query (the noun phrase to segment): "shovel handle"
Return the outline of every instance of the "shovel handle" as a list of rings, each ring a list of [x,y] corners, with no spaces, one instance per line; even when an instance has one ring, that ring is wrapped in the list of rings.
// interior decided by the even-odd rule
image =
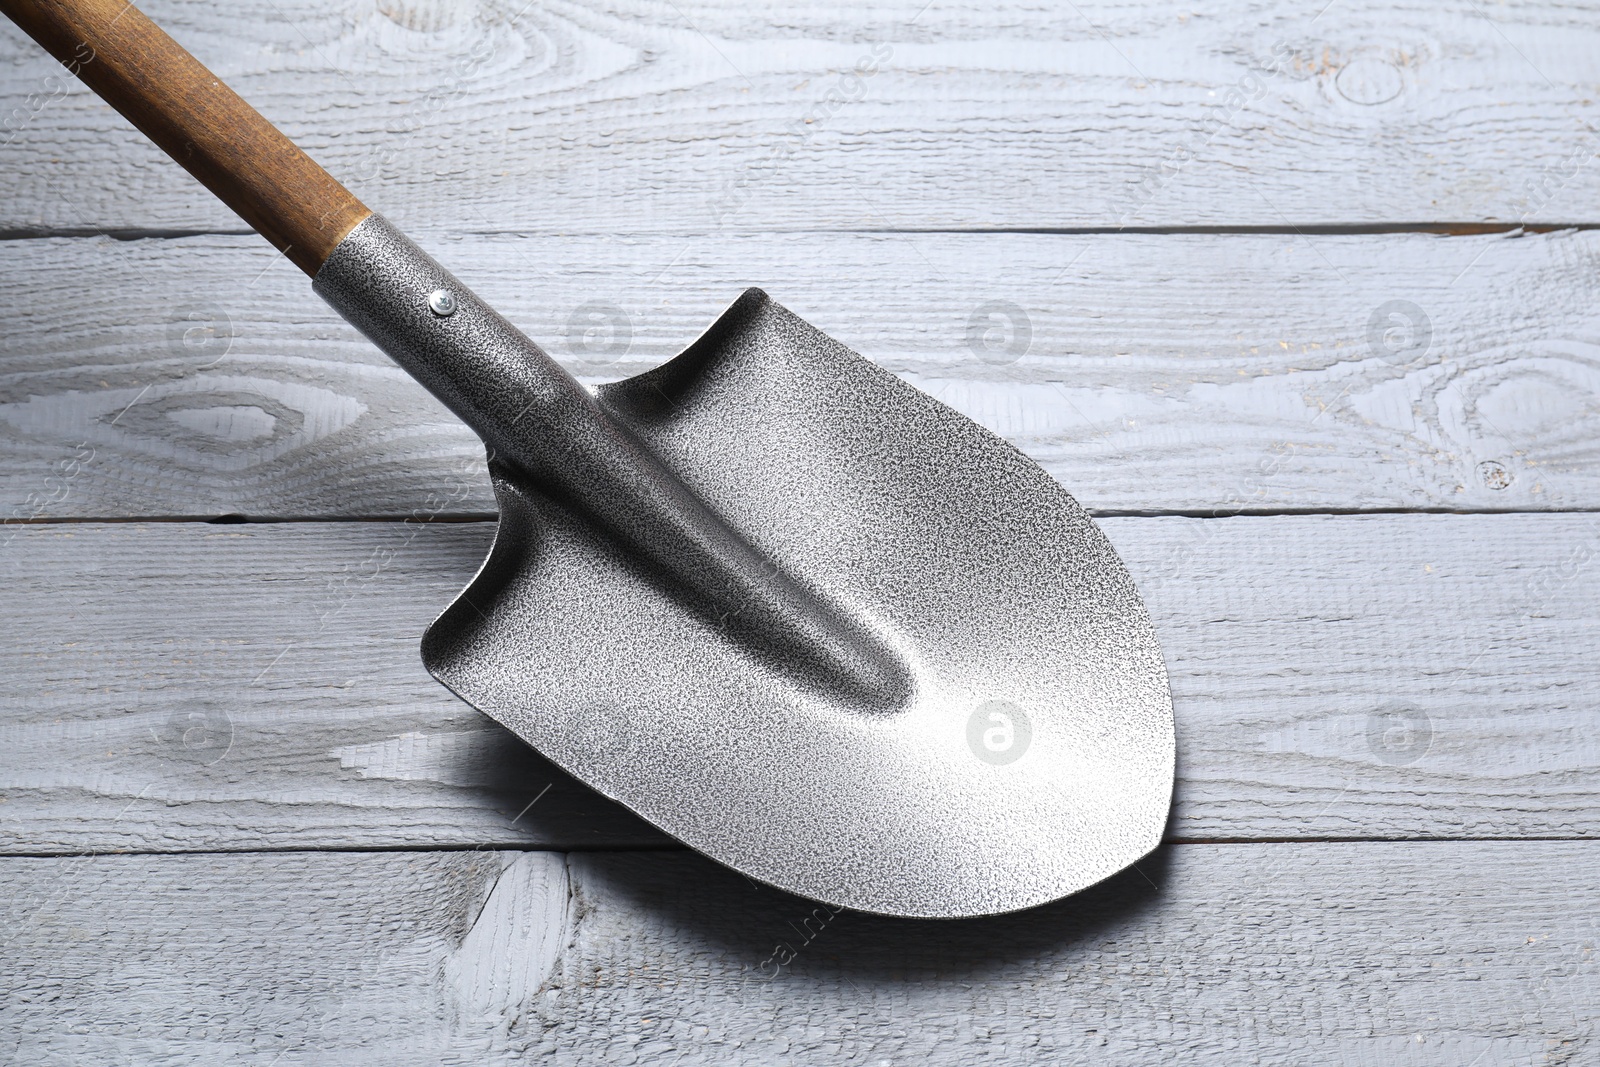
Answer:
[[[311,277],[333,249],[371,211],[165,32],[125,0],[0,0],[0,10]]]

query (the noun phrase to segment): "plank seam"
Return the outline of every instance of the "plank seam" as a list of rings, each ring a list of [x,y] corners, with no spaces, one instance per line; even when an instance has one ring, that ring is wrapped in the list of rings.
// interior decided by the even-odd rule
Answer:
[[[1303,224],[1262,225],[1064,226],[777,228],[742,231],[640,231],[667,237],[732,237],[769,234],[796,235],[909,235],[924,236],[947,235],[1115,236],[1122,235],[1167,236],[1370,236],[1417,234],[1451,236],[1539,234],[1600,230],[1600,222],[1571,221],[1553,222],[1424,222],[1354,223],[1310,222]],[[130,227],[25,227],[0,230],[0,241],[18,241],[109,237],[119,241],[162,240],[225,236],[252,236],[256,231],[236,228]],[[487,238],[541,234],[546,231],[522,229],[451,229],[450,234]],[[634,231],[562,229],[559,236],[635,236]]]
[[[0,853],[0,864],[7,860],[160,856],[229,856],[252,855],[493,852],[498,853],[544,853],[597,855],[647,853],[673,854],[693,851],[686,846],[660,844],[585,846],[481,844],[466,845],[421,845],[387,844],[367,846],[304,846],[192,849],[47,850]],[[1396,836],[1217,837],[1164,839],[1160,847],[1187,847],[1302,844],[1361,845],[1384,843],[1407,844],[1518,843],[1534,844],[1600,842],[1600,837],[1589,835],[1522,836],[1448,836],[1418,837]]]
[[[1422,506],[1418,507],[1208,509],[1104,509],[1089,507],[1085,509],[1095,519],[1151,518],[1182,518],[1202,520],[1225,520],[1239,518],[1344,517],[1391,515],[1493,516],[1600,515],[1600,508],[1581,507],[1507,508],[1452,508]],[[419,522],[411,514],[249,516],[226,512],[220,515],[70,516],[0,519],[0,527],[154,524],[258,525],[329,524],[401,524]],[[441,513],[419,521],[424,524],[466,524],[498,521],[498,513],[490,512]]]

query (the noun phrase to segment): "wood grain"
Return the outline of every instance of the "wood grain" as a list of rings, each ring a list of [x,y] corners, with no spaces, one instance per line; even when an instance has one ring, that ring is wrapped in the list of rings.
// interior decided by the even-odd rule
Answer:
[[[32,1065],[102,1062],[341,1064],[565,1064],[1052,1063],[1059,1062],[1463,1065],[1590,1062],[1600,985],[1594,916],[1600,907],[1594,842],[1176,845],[1087,894],[1015,916],[933,924],[837,914],[757,886],[688,852],[555,856],[540,853],[316,854],[10,859],[0,863],[1,1048]]]
[[[814,324],[1020,445],[1096,513],[1400,509],[1503,510],[1600,509],[1600,314],[1591,296],[1600,282],[1600,234],[1580,232],[1517,237],[1367,236],[752,235],[741,237],[461,237],[433,241],[432,250],[576,372],[590,381],[640,372],[685,346],[746,285],[759,284]],[[248,236],[181,239],[16,241],[0,266],[0,300],[30,312],[13,318],[0,340],[0,518],[187,516],[336,517],[493,512],[477,438],[306,290],[304,279]],[[1027,340],[1006,318],[1018,312]]]
[[[546,1035],[538,1050],[562,1062],[655,1063],[683,1049],[683,1063],[1108,1063],[1433,1064],[1583,1062],[1595,1040],[1596,842],[1577,843],[1301,844],[1169,847],[1093,891],[1019,915],[967,922],[907,923],[849,914],[830,919],[805,902],[761,890],[695,856],[574,856],[569,875],[576,908],[585,911],[536,1011]]]
[[[1356,0],[1280,7],[1236,0],[1187,11],[1156,3],[1051,4],[905,1],[850,5],[801,3],[764,17],[737,0],[585,0],[556,4],[263,0],[218,6],[196,0],[150,0],[152,15],[357,194],[412,232],[430,227],[546,232],[1089,227],[1597,221],[1600,13],[1558,0],[1496,5]],[[238,224],[95,98],[48,78],[58,73],[19,33],[0,26],[0,107],[15,137],[0,159],[0,229],[233,228]]]
[[[440,1064],[505,1063],[522,1016],[563,946],[569,896],[563,858],[556,853],[466,853],[349,855],[286,854],[221,857],[129,857],[0,863],[0,989],[0,1052],[9,1062],[37,1064],[121,1063]]]
[[[560,848],[663,843],[663,836],[553,767],[432,680],[421,667],[417,645],[422,631],[474,572],[492,537],[492,526],[363,525],[272,530],[241,526],[25,528],[0,551],[15,612],[27,611],[55,633],[41,642],[13,638],[4,656],[21,673],[8,676],[0,734],[9,766],[0,807],[0,849],[9,852],[77,851],[88,820],[104,823],[93,848],[278,848],[305,842],[334,846],[372,842],[455,845],[472,838]],[[46,576],[54,562],[72,573]]]
[[[655,832],[561,775],[426,676],[417,656],[419,633],[475,571],[490,542],[492,524],[288,524],[216,526],[166,523],[13,527],[0,555],[14,617],[28,622],[0,650],[4,710],[0,733],[0,851],[31,854],[91,851],[431,846],[608,847],[664,843]],[[1103,524],[1145,594],[1168,663],[1179,733],[1173,839],[1568,837],[1600,834],[1600,753],[1593,724],[1600,701],[1600,666],[1592,652],[1600,601],[1600,525],[1592,515],[1120,518]]]
[[[126,0],[2,0],[1,11],[307,274],[314,275],[329,253],[370,211],[202,64]]]
[[[822,913],[698,858],[563,775],[426,678],[416,637],[479,565],[491,523],[41,523],[45,520],[249,514],[267,518],[472,517],[492,511],[477,441],[310,295],[302,279],[105,105],[0,21],[0,301],[0,578],[9,629],[0,664],[0,1060],[34,1063],[494,1064],[1119,1063],[1591,1064],[1595,1059],[1597,864],[1600,676],[1600,452],[1600,249],[1592,232],[1472,236],[1475,226],[1600,224],[1600,12],[1579,3],[1222,3],[1198,11],[1151,3],[787,5],[778,16],[729,0],[559,0],[546,4],[149,0],[146,9],[283,129],[591,382],[637,372],[672,355],[747,283],[1022,446],[1104,520],[1151,608],[1172,677],[1180,748],[1170,845],[1092,892],[1017,916],[935,926]]]

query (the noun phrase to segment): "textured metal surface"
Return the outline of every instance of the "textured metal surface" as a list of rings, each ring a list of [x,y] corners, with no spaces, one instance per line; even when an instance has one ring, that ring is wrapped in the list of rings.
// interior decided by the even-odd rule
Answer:
[[[1093,522],[1051,478],[1009,445],[810,327],[751,289],[690,349],[659,369],[590,394],[383,221],[368,220],[324,264],[316,289],[478,430],[489,444],[502,525],[481,574],[424,637],[424,662],[441,681],[573,773],[697,849],[754,877],[830,904],[898,915],[959,916],[1021,909],[1085,888],[1156,846],[1165,823],[1174,766],[1171,706],[1159,647],[1131,579]],[[427,294],[442,287],[455,294],[458,310],[445,320],[426,311]]]
[[[848,700],[886,709],[903,704],[911,692],[908,671],[877,634],[791,579],[670,473],[648,449],[565,370],[377,214],[356,227],[317,272],[314,289],[479,433],[493,456],[576,509],[631,551],[670,577],[676,592],[776,665]],[[454,310],[446,317],[432,309],[439,292],[451,294]]]

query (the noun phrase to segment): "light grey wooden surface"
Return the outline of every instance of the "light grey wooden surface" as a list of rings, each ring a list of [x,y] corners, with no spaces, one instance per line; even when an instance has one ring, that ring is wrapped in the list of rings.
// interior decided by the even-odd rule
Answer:
[[[426,676],[415,638],[474,572],[492,539],[492,523],[251,524],[47,524],[20,529],[0,555],[32,633],[0,652],[15,701],[0,733],[0,851],[23,853],[333,847],[661,845],[662,837],[564,778]],[[1600,834],[1600,662],[1594,654],[1600,603],[1600,526],[1593,515],[1256,516],[1229,520],[1112,518],[1102,524],[1144,591],[1168,664],[1178,724],[1178,786],[1169,837],[1180,841],[1398,837],[1559,838]]]
[[[1094,891],[1021,915],[958,923],[904,922],[827,910],[751,883],[689,852],[585,853],[481,852],[93,857],[9,860],[0,871],[0,911],[21,964],[0,975],[0,1045],[20,1063],[164,1062],[319,1064],[672,1064],[991,1063],[1532,1064],[1593,1062],[1600,969],[1594,951],[1600,890],[1591,874],[1595,842],[1369,842],[1169,846]]]
[[[747,285],[758,283],[810,321],[1026,449],[1097,513],[1373,509],[1528,510],[1600,508],[1600,311],[1592,297],[1600,276],[1600,233],[1572,232],[1526,236],[787,234],[574,237],[474,236],[436,241],[438,255],[577,372],[593,380],[635,373],[676,353]],[[191,516],[352,517],[493,512],[477,438],[311,295],[298,272],[254,236],[158,240],[63,239],[15,242],[0,299],[35,310],[0,335],[0,507],[19,517]],[[62,460],[83,455],[65,479]]]
[[[475,569],[494,532],[479,446],[448,414],[316,301],[299,275],[7,24],[0,28],[0,604],[0,1060],[28,1063],[1020,1064],[1025,1063],[1596,1064],[1600,639],[1600,243],[1600,10],[1563,3],[948,4],[758,7],[732,2],[150,1],[142,7],[588,381],[631,375],[672,355],[746,285],[757,284],[828,332],[1017,443],[1097,513],[1146,595],[1173,681],[1180,761],[1169,842],[1137,868],[1082,896],[1015,917],[937,925],[822,913],[694,857],[544,762],[425,677],[416,636]]]
[[[1278,5],[1235,0],[1194,8],[1144,2],[1033,4],[948,0],[752,7],[741,0],[583,0],[550,4],[254,0],[218,10],[202,0],[163,0],[150,6],[182,40],[365,198],[412,230],[683,233],[722,229],[1011,228],[1591,221],[1599,188],[1594,61],[1600,29],[1582,4],[1359,0]],[[81,88],[28,113],[11,148],[17,193],[0,211],[0,227],[19,230],[240,228],[238,222]],[[53,71],[8,28],[0,95],[20,103]]]

